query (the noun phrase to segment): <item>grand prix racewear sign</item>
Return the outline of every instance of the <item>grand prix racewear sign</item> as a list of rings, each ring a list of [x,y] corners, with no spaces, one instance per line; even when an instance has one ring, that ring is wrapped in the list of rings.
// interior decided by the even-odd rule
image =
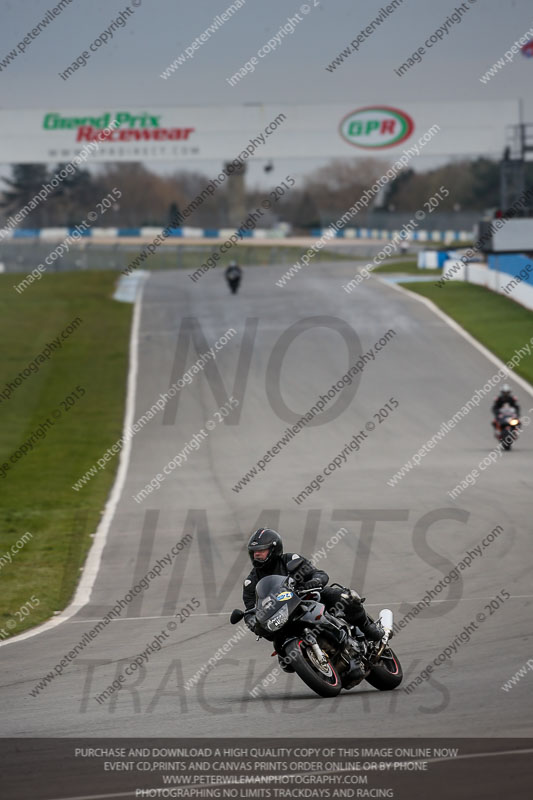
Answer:
[[[56,130],[73,129],[77,131],[76,142],[93,141],[112,141],[116,142],[135,141],[186,141],[194,131],[194,127],[176,127],[170,128],[164,127],[160,121],[161,115],[147,114],[138,114],[120,111],[114,115],[107,112],[98,117],[91,116],[81,117],[65,117],[58,113],[47,113],[44,118],[43,125],[43,130]],[[111,122],[117,125],[111,127]]]
[[[345,103],[309,105],[278,105],[149,107],[135,108],[124,106],[101,108],[45,108],[41,110],[0,110],[0,149],[3,163],[57,163],[71,160],[84,148],[97,144],[91,152],[91,161],[216,161],[218,165],[234,158],[250,140],[261,141],[252,156],[256,159],[326,159],[342,157],[366,157],[375,152],[393,160],[433,127],[440,132],[426,143],[420,158],[487,155],[498,157],[504,148],[506,126],[519,123],[519,100],[463,102],[415,102],[411,103],[357,102],[351,98]]]

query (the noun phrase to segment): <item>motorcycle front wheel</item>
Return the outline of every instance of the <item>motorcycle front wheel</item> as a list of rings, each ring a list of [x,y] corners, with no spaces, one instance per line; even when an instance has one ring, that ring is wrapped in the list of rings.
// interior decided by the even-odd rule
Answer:
[[[326,666],[320,666],[313,652],[303,640],[293,640],[285,647],[285,657],[289,659],[295,671],[305,684],[320,696],[325,697],[333,697],[338,695],[342,688],[340,679],[334,667],[329,660]]]
[[[514,440],[514,435],[510,432],[505,432],[502,436],[501,440],[503,449],[507,451],[511,450],[512,444]]]

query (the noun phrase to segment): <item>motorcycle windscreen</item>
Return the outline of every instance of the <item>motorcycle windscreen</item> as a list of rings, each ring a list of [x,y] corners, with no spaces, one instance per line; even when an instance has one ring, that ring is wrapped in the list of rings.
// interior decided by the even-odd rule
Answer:
[[[301,601],[292,591],[287,588],[285,577],[276,575],[263,577],[257,584],[256,589],[256,617],[260,623],[264,622],[274,615],[283,606],[289,604],[290,612]]]

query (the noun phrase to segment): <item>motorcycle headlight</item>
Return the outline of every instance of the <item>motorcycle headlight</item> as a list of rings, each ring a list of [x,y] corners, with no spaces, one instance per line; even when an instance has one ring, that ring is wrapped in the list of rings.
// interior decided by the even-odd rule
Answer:
[[[511,419],[510,422],[511,425],[517,425],[519,422],[519,420],[517,419]]]
[[[268,620],[267,625],[267,630],[274,631],[282,627],[288,620],[289,614],[288,606],[286,604]]]

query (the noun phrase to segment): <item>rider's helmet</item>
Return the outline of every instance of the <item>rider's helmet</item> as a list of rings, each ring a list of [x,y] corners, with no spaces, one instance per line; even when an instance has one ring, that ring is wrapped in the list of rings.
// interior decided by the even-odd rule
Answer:
[[[247,548],[250,559],[254,567],[269,564],[283,553],[283,544],[280,535],[274,530],[267,528],[260,528],[253,533],[248,542]]]
[[[512,395],[512,391],[510,386],[507,383],[502,386],[501,393],[502,396],[510,397]]]

